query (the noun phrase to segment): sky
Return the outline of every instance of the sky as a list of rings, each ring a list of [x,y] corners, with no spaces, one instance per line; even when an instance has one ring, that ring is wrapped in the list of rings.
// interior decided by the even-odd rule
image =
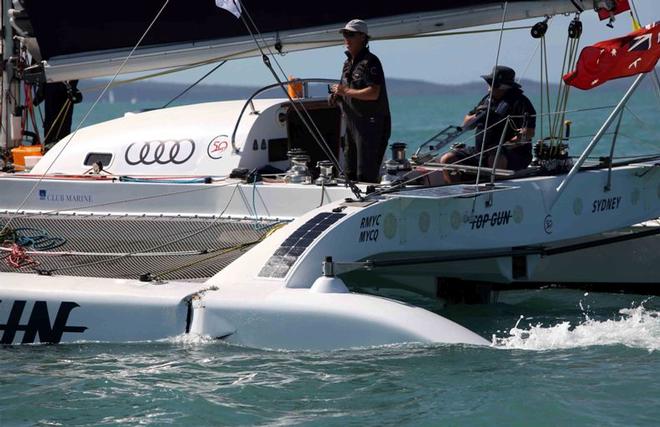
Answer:
[[[499,32],[470,35],[451,36],[389,41],[371,41],[370,48],[381,60],[387,78],[413,79],[443,84],[459,84],[479,80],[480,75],[488,73],[495,63],[499,36]],[[277,58],[287,75],[306,78],[338,78],[345,57],[343,47],[333,47],[286,54]],[[539,42],[530,36],[529,29],[504,32],[499,63],[514,68],[520,77],[535,80],[540,78],[540,56],[537,48]],[[259,57],[230,61],[204,80],[204,84],[222,84],[252,86],[268,85],[275,81]],[[621,36],[633,31],[629,12],[618,15],[613,29],[606,27],[606,21],[599,21],[594,11],[586,11],[581,16],[584,28],[580,48],[607,39]],[[549,56],[550,81],[558,82],[560,77],[568,25],[573,16],[558,16],[551,19],[546,37]],[[643,25],[660,20],[660,0],[633,0]],[[170,82],[189,83],[196,81],[214,66],[205,66],[153,80]],[[541,19],[510,22],[507,26],[523,26],[532,25]],[[500,28],[500,24],[479,28]]]

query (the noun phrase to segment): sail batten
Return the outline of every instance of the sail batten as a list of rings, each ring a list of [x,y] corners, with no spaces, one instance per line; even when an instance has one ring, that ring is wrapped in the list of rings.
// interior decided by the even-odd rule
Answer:
[[[369,2],[357,5],[353,1],[339,0],[333,2],[331,10],[326,10],[322,5],[304,0],[277,2],[258,0],[243,0],[246,11],[250,13],[266,41],[272,47],[279,45],[287,52],[338,45],[342,42],[337,30],[345,21],[357,17],[368,20],[373,39],[389,38],[456,29],[495,23],[501,21],[503,2],[470,0],[454,1],[419,0],[393,3]],[[146,27],[151,9],[157,10],[162,1],[153,0],[131,1],[119,0],[109,3],[108,10],[92,11],[87,1],[73,0],[67,2],[26,0],[26,6],[44,62],[43,69],[47,80],[52,82],[105,76],[114,74]],[[162,17],[135,52],[122,71],[126,73],[196,65],[218,60],[244,58],[257,55],[258,51],[242,22],[231,13],[216,6],[214,0],[190,2],[171,0]],[[508,1],[507,21],[576,11],[575,5],[570,0],[524,1]],[[54,30],[58,37],[48,36]]]

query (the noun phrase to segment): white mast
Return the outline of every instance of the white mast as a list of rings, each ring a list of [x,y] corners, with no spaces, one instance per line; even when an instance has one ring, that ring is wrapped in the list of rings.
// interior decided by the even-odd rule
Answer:
[[[19,93],[19,82],[14,79],[14,66],[12,62],[12,56],[14,52],[14,32],[10,23],[9,11],[11,7],[11,0],[2,0],[1,26],[2,30],[2,37],[0,47],[2,54],[2,88],[0,98],[0,104],[2,115],[0,119],[2,123],[2,128],[0,134],[0,149],[6,149],[14,146],[11,140],[20,140],[21,135],[12,135],[12,118],[14,109],[16,105],[14,100],[18,99]]]

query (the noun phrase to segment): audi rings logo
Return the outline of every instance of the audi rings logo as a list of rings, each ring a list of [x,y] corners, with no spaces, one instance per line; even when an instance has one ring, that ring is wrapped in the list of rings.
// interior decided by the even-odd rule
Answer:
[[[140,143],[131,143],[126,150],[125,155],[126,162],[130,165],[136,165],[141,164],[146,165],[161,164],[159,165],[174,164],[176,165],[186,163],[193,155],[195,151],[195,142],[189,138],[182,140],[149,141]]]

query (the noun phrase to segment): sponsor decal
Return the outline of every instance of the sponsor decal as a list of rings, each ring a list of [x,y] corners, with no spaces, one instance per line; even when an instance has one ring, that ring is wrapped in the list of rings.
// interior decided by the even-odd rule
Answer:
[[[124,156],[126,163],[133,166],[141,164],[144,165],[150,165],[157,164],[161,165],[172,164],[177,165],[185,163],[192,158],[195,151],[195,142],[191,139],[185,139],[181,140],[172,140],[139,142],[131,143],[126,150]]]
[[[71,326],[67,325],[68,318],[72,310],[79,306],[78,303],[66,301],[60,303],[54,322],[51,324],[47,303],[46,301],[35,301],[26,324],[20,324],[27,301],[21,300],[14,300],[9,315],[5,323],[0,325],[0,329],[3,333],[0,340],[0,344],[13,344],[17,332],[24,332],[21,342],[24,344],[38,342],[45,343],[59,343],[64,333],[82,333],[88,328],[83,326]]]
[[[379,236],[379,229],[382,215],[378,214],[380,215],[375,215],[362,217],[360,225],[360,230],[358,241],[361,242],[367,242],[371,241],[376,242]]]
[[[616,196],[614,197],[606,198],[594,200],[592,204],[592,213],[597,213],[609,211],[618,209],[620,205],[622,197],[620,196]]]
[[[512,213],[511,210],[506,210],[492,213],[480,214],[475,215],[468,221],[471,225],[471,229],[484,229],[488,227],[497,227],[507,225],[512,217]]]
[[[207,153],[210,158],[215,159],[221,159],[224,153],[229,146],[228,135],[220,135],[213,139],[209,144],[207,148]]]
[[[40,201],[51,202],[68,202],[89,203],[93,203],[93,196],[89,194],[75,193],[58,193],[43,189],[38,190],[38,197]]]

